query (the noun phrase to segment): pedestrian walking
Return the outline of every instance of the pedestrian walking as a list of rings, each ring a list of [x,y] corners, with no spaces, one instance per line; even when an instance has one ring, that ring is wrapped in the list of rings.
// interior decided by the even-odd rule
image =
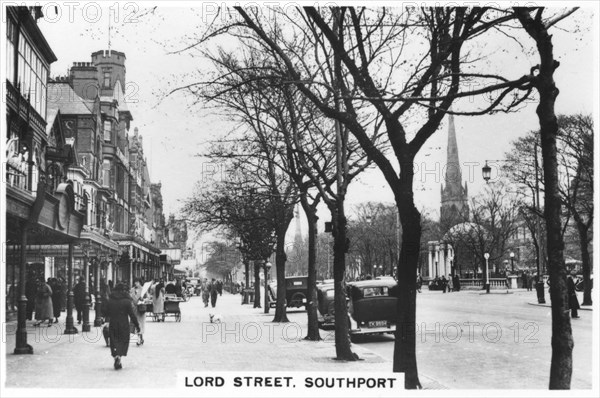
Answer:
[[[580,307],[576,293],[576,286],[578,279],[576,276],[576,271],[571,271],[571,275],[567,278],[568,298],[568,304],[571,311],[571,318],[580,318],[578,315],[578,310]]]
[[[143,292],[142,282],[141,278],[134,278],[134,286],[131,288],[130,293],[134,308],[134,312],[137,318],[138,324],[138,340],[137,345],[142,345],[144,342],[143,335],[145,331],[145,310],[145,306],[140,306],[140,304],[144,304],[144,296]],[[144,309],[142,312],[140,309],[140,307]]]
[[[420,273],[417,274],[416,283],[417,290],[420,294],[421,292],[421,290],[423,281],[422,277]]]
[[[176,279],[175,285],[175,289],[174,293],[175,293],[177,297],[183,297],[182,287],[180,279]]]
[[[459,274],[454,274],[453,279],[453,287],[455,292],[459,292],[460,290],[460,277],[457,275]]]
[[[108,327],[111,354],[114,359],[114,368],[117,370],[122,368],[121,358],[127,355],[129,346],[130,334],[130,322],[134,324],[134,332],[139,331],[140,326],[136,315],[134,311],[134,306],[133,301],[127,290],[127,286],[121,283],[117,283],[109,298],[107,311],[110,322]]]
[[[82,276],[78,280],[78,282],[73,289],[74,300],[74,304],[77,312],[77,318],[78,324],[81,324],[83,316],[83,312],[86,301],[86,285]]]
[[[52,290],[50,286],[42,280],[39,280],[38,287],[35,299],[35,318],[38,322],[33,325],[36,326],[40,326],[43,321],[48,320],[48,326],[50,326],[53,322]]]
[[[205,277],[202,288],[202,297],[204,304],[205,308],[208,307],[210,296],[210,285]]]
[[[165,318],[164,309],[164,297],[165,291],[163,281],[162,277],[154,286],[153,305],[153,311],[157,320],[164,322]]]
[[[443,274],[440,281],[441,283],[441,287],[443,291],[443,293],[446,293],[447,285],[447,280]]]
[[[224,283],[220,280],[217,280],[216,285],[219,296],[222,296],[223,284]]]
[[[50,278],[49,283],[52,290],[52,300],[54,320],[55,323],[58,323],[58,318],[60,317],[61,313],[62,291],[62,287],[59,281],[55,278]]]
[[[213,278],[209,288],[210,294],[210,299],[212,308],[214,308],[216,305],[218,294],[218,289],[216,283],[215,278]]]
[[[526,284],[527,290],[528,291],[532,291],[533,283],[533,279],[532,275],[528,272],[527,272],[526,276],[526,280],[527,286]]]

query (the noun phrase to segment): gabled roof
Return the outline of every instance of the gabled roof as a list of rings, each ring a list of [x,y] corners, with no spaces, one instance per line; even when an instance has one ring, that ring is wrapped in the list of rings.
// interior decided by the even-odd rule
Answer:
[[[111,102],[116,101],[117,103],[118,111],[122,113],[128,113],[132,121],[133,119],[129,110],[127,106],[123,91],[122,86],[119,80],[117,80],[114,87],[112,92],[112,96],[101,96],[100,99],[103,102]]]
[[[62,82],[51,82],[48,84],[47,105],[47,114],[49,115],[56,112],[56,110],[60,110],[63,115],[88,115],[93,113],[94,105],[94,101],[90,100],[85,100],[78,96],[68,83]]]
[[[47,109],[46,118],[46,135],[49,136],[53,127],[55,119],[56,119],[59,114],[59,110],[57,106],[52,108],[48,105]]]

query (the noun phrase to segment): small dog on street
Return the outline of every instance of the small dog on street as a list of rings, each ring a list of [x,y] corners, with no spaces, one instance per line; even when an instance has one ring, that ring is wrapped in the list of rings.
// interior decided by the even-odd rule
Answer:
[[[221,314],[209,314],[210,319],[210,323],[221,323],[223,319],[222,318]]]

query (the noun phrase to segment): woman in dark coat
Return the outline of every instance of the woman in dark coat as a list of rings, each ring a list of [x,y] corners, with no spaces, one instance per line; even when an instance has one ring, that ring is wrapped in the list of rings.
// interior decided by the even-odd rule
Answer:
[[[38,327],[43,321],[48,320],[48,326],[50,327],[53,322],[53,314],[54,314],[52,302],[52,296],[53,292],[50,286],[42,280],[39,280],[38,288],[35,299],[35,319],[39,321],[33,325]]]
[[[580,307],[576,293],[576,272],[572,271],[570,276],[567,278],[568,300],[569,307],[571,311],[571,318],[579,318],[578,311]]]
[[[52,300],[55,323],[58,323],[58,319],[61,315],[62,290],[60,283],[57,278],[52,278],[50,286],[52,290]]]
[[[125,284],[117,284],[109,297],[107,309],[108,316],[110,320],[109,327],[109,333],[111,353],[114,359],[114,368],[117,370],[122,368],[121,359],[122,356],[127,356],[129,346],[130,334],[130,322],[134,324],[137,332],[139,329],[139,324],[134,309],[132,299]]]

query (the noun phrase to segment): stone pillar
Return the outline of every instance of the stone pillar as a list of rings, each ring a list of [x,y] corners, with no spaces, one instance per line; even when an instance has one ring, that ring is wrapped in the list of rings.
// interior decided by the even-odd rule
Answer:
[[[434,267],[433,260],[433,247],[431,243],[429,241],[428,246],[428,274],[429,278],[432,278],[434,274],[434,272],[433,265]]]

